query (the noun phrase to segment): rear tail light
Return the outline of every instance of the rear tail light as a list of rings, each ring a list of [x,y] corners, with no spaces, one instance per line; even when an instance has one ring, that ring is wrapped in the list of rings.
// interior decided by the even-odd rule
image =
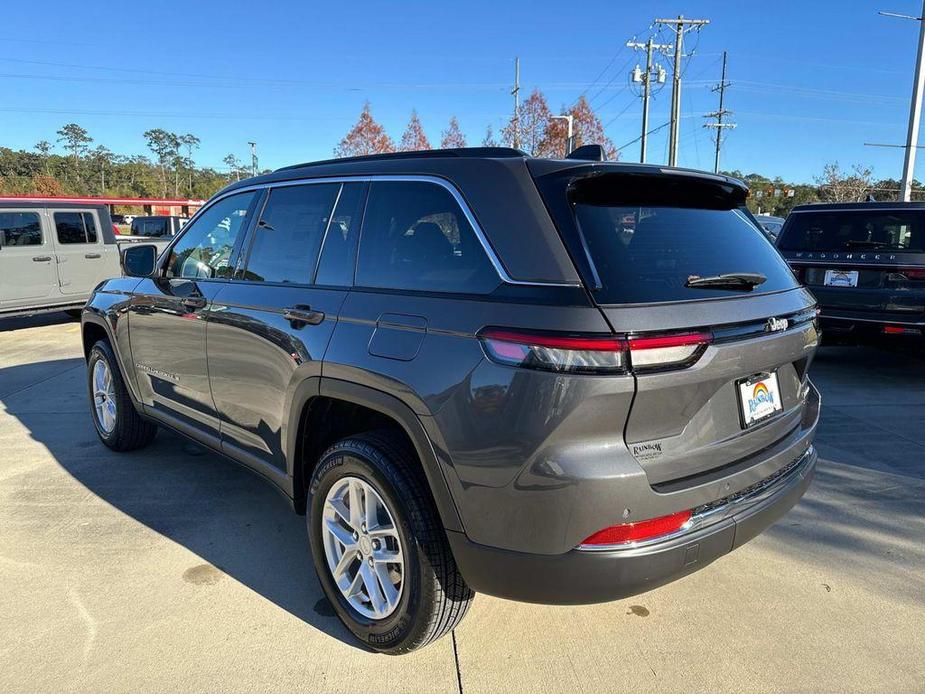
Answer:
[[[907,268],[896,271],[908,280],[921,281],[925,281],[925,268]]]
[[[712,340],[712,334],[705,332],[693,332],[658,336],[632,336],[627,339],[632,367],[637,370],[644,369],[658,369],[688,365],[697,359],[705,348]]]
[[[578,336],[543,334],[511,330],[489,328],[480,332],[479,337],[490,360],[506,365],[560,372],[585,373],[624,373],[626,369],[625,341],[609,336]]]
[[[512,366],[559,372],[584,373],[626,373],[631,368],[640,371],[683,367],[694,363],[713,338],[709,332],[696,332],[620,337],[600,335],[565,335],[496,328],[485,328],[478,335],[489,359],[497,363]]]
[[[691,518],[693,513],[689,510],[642,521],[611,526],[603,529],[591,535],[582,542],[580,546],[596,546],[625,544],[653,539],[674,533],[684,528]]]
[[[920,329],[903,326],[891,325],[885,325],[882,330],[884,334],[901,335],[920,335],[923,333]]]

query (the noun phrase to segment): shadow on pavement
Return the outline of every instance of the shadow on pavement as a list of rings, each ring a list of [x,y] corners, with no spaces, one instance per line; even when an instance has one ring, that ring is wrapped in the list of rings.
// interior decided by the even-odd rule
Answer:
[[[85,372],[82,359],[44,361],[43,368],[62,375],[54,392],[27,387],[4,396],[4,385],[23,381],[17,370],[30,370],[29,376],[34,376],[34,364],[0,369],[0,405],[27,428],[33,439],[44,445],[62,468],[98,497],[144,525],[192,551],[208,563],[310,625],[350,645],[362,649],[334,615],[317,582],[308,547],[304,517],[295,514],[285,497],[250,471],[162,429],[150,447],[127,454],[114,453],[100,443],[92,425],[84,387]],[[176,580],[197,581],[203,568],[193,564]],[[29,494],[44,495],[43,490],[30,490]]]
[[[822,412],[816,442],[820,455],[819,470],[810,490],[793,511],[767,532],[779,551],[792,555],[798,553],[805,559],[825,566],[838,563],[878,577],[877,584],[870,588],[900,595],[914,602],[925,603],[925,579],[920,570],[925,564],[925,547],[920,539],[925,536],[925,360],[908,353],[903,346],[824,347],[818,352],[809,374],[822,393]]]
[[[0,316],[0,333],[27,328],[43,327],[71,323],[79,323],[79,318],[72,317],[63,312],[58,311],[27,316],[11,317],[5,318]]]

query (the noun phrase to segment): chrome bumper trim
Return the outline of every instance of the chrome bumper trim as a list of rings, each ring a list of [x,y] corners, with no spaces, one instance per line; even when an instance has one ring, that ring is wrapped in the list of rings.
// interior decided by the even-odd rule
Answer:
[[[606,551],[611,552],[631,550],[647,547],[670,541],[713,525],[739,512],[745,508],[758,504],[774,495],[809,464],[815,454],[814,445],[809,445],[805,451],[787,465],[760,481],[733,494],[695,508],[690,519],[676,531],[641,541],[607,545],[579,545],[576,550],[594,552]]]

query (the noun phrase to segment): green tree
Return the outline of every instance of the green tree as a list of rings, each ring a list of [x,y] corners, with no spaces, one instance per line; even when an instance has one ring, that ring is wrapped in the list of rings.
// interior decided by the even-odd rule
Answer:
[[[178,136],[171,132],[158,128],[148,130],[143,133],[148,147],[156,157],[160,169],[161,179],[161,189],[163,197],[167,197],[168,191],[167,176],[170,165],[175,164],[178,157],[180,142]]]
[[[187,155],[183,164],[187,167],[188,173],[188,193],[189,197],[193,197],[193,173],[195,166],[193,159],[193,150],[198,149],[201,142],[197,136],[189,133],[179,136],[179,143],[186,148]]]
[[[80,126],[74,123],[70,123],[63,126],[57,133],[59,135],[58,142],[63,143],[65,150],[71,153],[76,178],[80,181],[80,158],[86,154],[89,144],[94,140],[89,135],[87,130]]]

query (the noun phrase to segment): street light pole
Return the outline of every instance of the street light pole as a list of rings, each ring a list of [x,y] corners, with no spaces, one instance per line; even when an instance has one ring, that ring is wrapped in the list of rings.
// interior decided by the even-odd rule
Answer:
[[[256,142],[248,142],[251,148],[252,162],[251,171],[252,169],[252,176],[256,176],[258,169],[258,163],[256,151]]]

